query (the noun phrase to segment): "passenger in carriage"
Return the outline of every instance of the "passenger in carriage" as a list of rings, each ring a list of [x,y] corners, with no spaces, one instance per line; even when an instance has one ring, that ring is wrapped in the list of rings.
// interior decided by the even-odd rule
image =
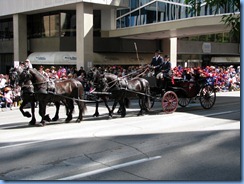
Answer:
[[[183,80],[190,81],[195,81],[196,76],[200,76],[200,71],[202,71],[198,68],[185,68],[182,73],[182,76]]]
[[[163,88],[164,88],[166,83],[165,79],[170,78],[172,77],[171,64],[170,59],[168,55],[165,55],[164,59],[165,59],[162,63],[159,68],[160,71],[161,72],[156,75],[157,81],[157,83],[158,87]]]
[[[191,76],[190,72],[188,68],[185,68],[182,73],[182,77],[184,81],[185,80],[190,81],[192,76]]]

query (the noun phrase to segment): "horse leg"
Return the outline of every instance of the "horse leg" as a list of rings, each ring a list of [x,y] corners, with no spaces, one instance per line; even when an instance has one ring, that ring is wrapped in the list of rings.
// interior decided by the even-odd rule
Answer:
[[[29,121],[29,125],[35,125],[36,124],[35,111],[35,102],[33,101],[29,102],[31,103],[31,108],[32,118],[30,122]]]
[[[41,117],[42,118],[40,124],[42,124],[43,127],[46,123],[45,119],[46,107],[47,103],[44,101],[39,101],[39,114]]]
[[[74,110],[74,104],[73,100],[67,100],[65,104],[66,109],[66,113],[67,117],[65,120],[66,124],[67,123],[71,121],[73,117],[72,118],[72,114]]]
[[[96,103],[95,114],[94,112],[93,117],[98,117],[100,115],[98,111],[98,109],[99,103],[97,99]]]
[[[139,98],[139,102],[140,110],[138,114],[136,115],[138,116],[143,115],[143,100],[140,96]]]
[[[77,101],[76,102],[78,106],[79,111],[79,115],[76,121],[76,122],[80,123],[83,119],[83,102]]]
[[[125,100],[121,99],[120,98],[119,103],[121,111],[121,117],[125,117],[126,115],[126,111],[124,103],[124,101]]]
[[[52,121],[57,121],[59,118],[60,102],[54,102],[54,103],[56,107],[56,111],[55,115],[52,119]]]
[[[111,112],[112,114],[115,109],[117,105],[118,101],[116,100],[115,99],[112,107]],[[119,113],[117,114],[121,113],[121,111],[120,106],[117,113]]]
[[[31,116],[31,115],[28,111],[24,111],[24,106],[29,102],[25,99],[23,99],[23,103],[22,101],[21,105],[19,109],[24,117],[26,117],[30,118]]]
[[[110,108],[108,104],[108,101],[105,95],[104,97],[103,95],[102,100],[103,100],[105,105],[108,110],[109,114],[109,117],[112,117],[112,113],[113,113],[111,109],[110,111]]]

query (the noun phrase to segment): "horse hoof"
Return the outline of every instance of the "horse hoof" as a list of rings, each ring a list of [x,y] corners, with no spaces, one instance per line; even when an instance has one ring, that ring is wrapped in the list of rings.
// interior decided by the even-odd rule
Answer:
[[[29,126],[32,126],[36,124],[36,122],[34,121],[30,121],[29,124]]]
[[[68,119],[67,119],[66,118],[65,123],[68,123],[72,120]]]
[[[81,119],[77,119],[76,122],[79,123],[82,121]]]
[[[25,117],[30,118],[31,116],[32,115],[28,112],[25,112],[24,115]]]
[[[99,113],[96,113],[92,116],[95,117],[99,117]]]
[[[52,121],[56,121],[60,118],[59,117],[56,117],[52,118]]]
[[[125,114],[122,114],[121,116],[122,118],[125,117]]]
[[[43,127],[44,125],[41,123],[37,123],[39,124],[35,124],[35,126],[39,127]]]
[[[142,116],[144,114],[140,112],[136,115],[138,116]]]
[[[49,114],[47,114],[46,116],[45,114],[44,120],[50,122],[51,121],[51,117],[50,119]]]

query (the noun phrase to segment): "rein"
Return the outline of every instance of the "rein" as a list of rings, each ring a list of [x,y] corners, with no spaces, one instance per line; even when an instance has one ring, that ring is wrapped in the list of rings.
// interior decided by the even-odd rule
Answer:
[[[144,72],[139,73],[139,74],[132,78],[131,79],[131,80],[139,77],[143,75],[147,72],[147,69],[144,70],[144,68],[140,69],[139,70],[139,71],[133,72],[130,73],[124,76],[120,77],[117,76],[117,78],[113,80],[108,83],[109,84],[114,82],[114,84],[112,86],[105,88],[105,92],[106,91],[110,89],[115,86],[118,82],[119,81],[122,79],[123,79],[136,73],[140,71],[143,71]],[[128,83],[127,79],[126,82]]]

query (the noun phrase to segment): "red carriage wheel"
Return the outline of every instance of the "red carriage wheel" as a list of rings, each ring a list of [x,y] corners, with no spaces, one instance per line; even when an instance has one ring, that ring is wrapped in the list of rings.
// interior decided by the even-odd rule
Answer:
[[[162,107],[164,112],[167,113],[172,113],[177,109],[178,105],[178,98],[175,92],[171,91],[167,91],[163,96],[162,101]]]

